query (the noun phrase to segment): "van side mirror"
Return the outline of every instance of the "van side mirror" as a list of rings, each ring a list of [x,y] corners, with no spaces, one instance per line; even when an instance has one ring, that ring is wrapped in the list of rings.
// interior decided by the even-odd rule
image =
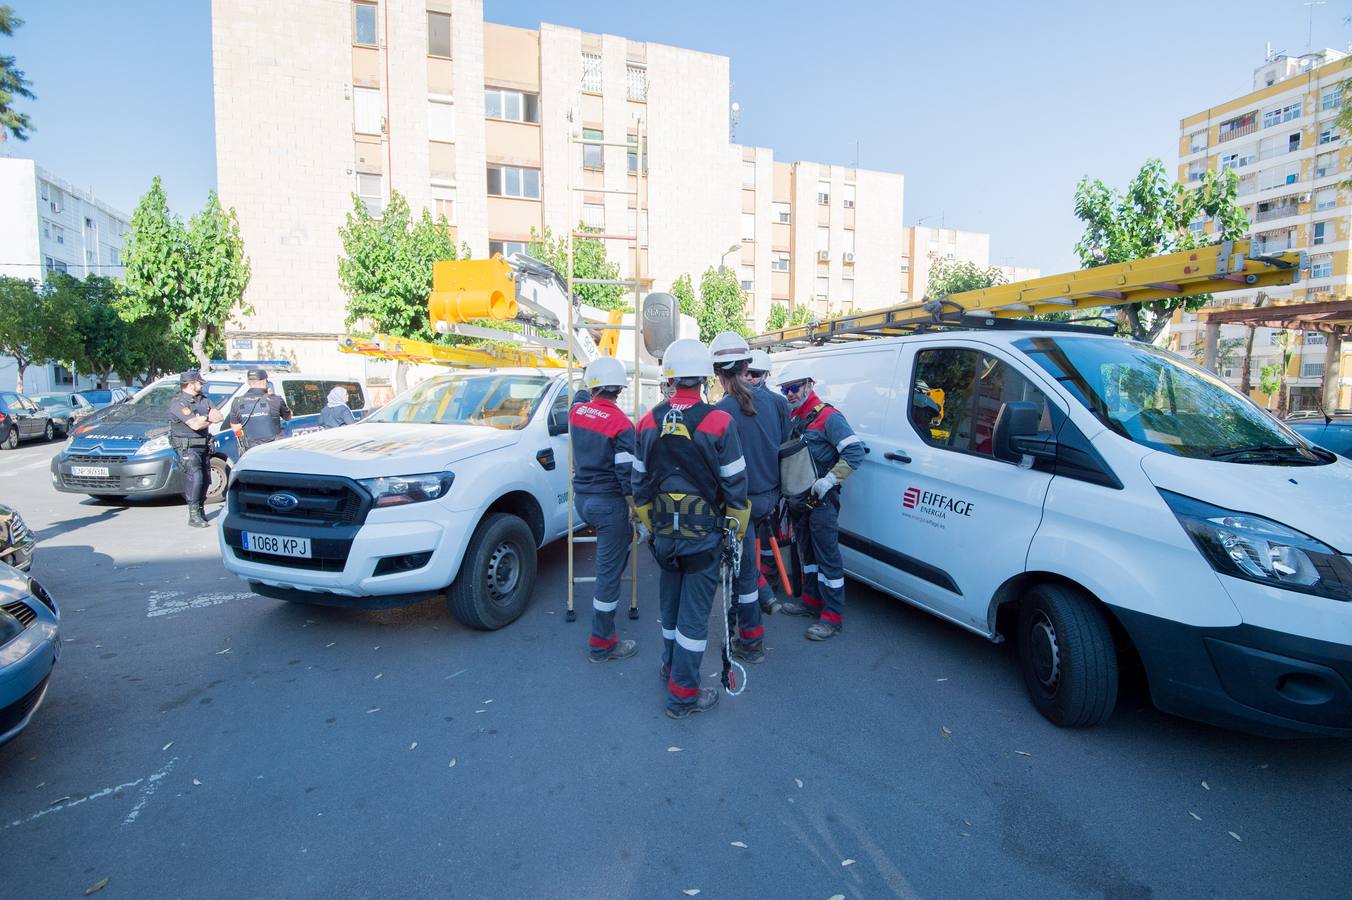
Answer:
[[[1009,401],[1003,403],[997,415],[993,439],[993,454],[997,459],[1018,464],[1028,457],[1037,460],[1054,460],[1057,455],[1057,440],[1054,434],[1039,432],[1043,412],[1037,404],[1026,401]]]

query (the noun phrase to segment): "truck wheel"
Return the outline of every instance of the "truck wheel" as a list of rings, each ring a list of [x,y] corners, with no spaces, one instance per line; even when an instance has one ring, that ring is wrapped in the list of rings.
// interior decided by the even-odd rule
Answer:
[[[485,517],[479,524],[468,546],[457,577],[447,591],[449,611],[462,625],[479,630],[496,630],[512,622],[522,615],[533,591],[536,573],[536,541],[528,525],[517,516],[507,513],[494,513]]]
[[[210,461],[210,478],[205,499],[207,503],[218,503],[223,502],[228,484],[229,468],[228,462],[224,458],[213,456]]]
[[[1118,689],[1118,663],[1112,634],[1104,612],[1089,596],[1076,589],[1056,584],[1039,584],[1030,589],[1023,599],[1018,618],[1020,666],[1030,698],[1041,714],[1056,725],[1064,727],[1087,727],[1105,722],[1113,713]]]

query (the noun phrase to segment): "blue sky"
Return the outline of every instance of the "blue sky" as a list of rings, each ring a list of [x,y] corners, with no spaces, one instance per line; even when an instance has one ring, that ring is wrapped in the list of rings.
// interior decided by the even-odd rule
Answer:
[[[485,19],[532,28],[545,21],[730,56],[735,98],[742,106],[737,141],[772,147],[778,159],[850,164],[859,141],[859,165],[906,175],[905,220],[992,233],[992,262],[1036,265],[1049,273],[1076,267],[1071,248],[1081,231],[1071,209],[1074,184],[1085,173],[1120,186],[1152,155],[1175,164],[1178,119],[1247,90],[1267,43],[1296,55],[1306,49],[1309,9],[1299,0],[1269,0],[1009,3],[981,0],[935,3],[688,2],[663,4],[592,0],[584,4],[485,0]],[[0,39],[0,53],[16,55],[39,99],[23,106],[37,123],[31,141],[0,144],[0,155],[29,156],[67,180],[88,187],[128,213],[155,173],[163,177],[174,208],[185,213],[200,207],[215,179],[208,0],[7,0],[27,22],[13,39]],[[1352,2],[1334,0],[1314,10],[1314,45],[1345,48],[1352,37]]]

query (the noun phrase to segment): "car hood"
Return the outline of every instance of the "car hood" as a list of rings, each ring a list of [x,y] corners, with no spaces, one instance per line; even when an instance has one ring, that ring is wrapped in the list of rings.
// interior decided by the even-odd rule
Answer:
[[[1352,463],[1342,459],[1325,465],[1305,466],[1280,466],[1243,464],[1194,459],[1157,451],[1144,456],[1141,465],[1146,475],[1157,487],[1235,511],[1256,514],[1289,526],[1325,543],[1344,554],[1352,553],[1352,520],[1346,512],[1352,507]]]
[[[130,441],[142,442],[168,433],[169,426],[167,409],[162,406],[140,405],[132,403],[123,403],[106,407],[84,418],[74,432],[74,443],[71,449],[81,449],[103,441],[113,442]]]
[[[241,459],[241,471],[252,470],[340,475],[356,479],[439,471],[456,462],[487,452],[516,445],[521,438],[520,432],[473,425],[441,425],[414,423],[363,422],[341,428],[311,433],[253,448]]]

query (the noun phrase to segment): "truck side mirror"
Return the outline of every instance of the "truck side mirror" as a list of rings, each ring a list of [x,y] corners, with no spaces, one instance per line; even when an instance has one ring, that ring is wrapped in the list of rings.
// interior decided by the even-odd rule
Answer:
[[[1039,405],[1028,401],[1009,401],[1002,404],[997,416],[993,438],[993,454],[995,458],[1021,465],[1026,456],[1036,460],[1054,460],[1057,455],[1057,440],[1054,434],[1039,432],[1042,415]]]
[[[550,407],[547,425],[547,431],[550,436],[555,436],[568,433],[569,424],[569,406],[556,403]],[[568,396],[566,390],[564,396]]]
[[[642,301],[642,322],[644,346],[650,355],[660,359],[667,348],[678,337],[680,317],[678,298],[669,293],[656,292],[647,294]]]

